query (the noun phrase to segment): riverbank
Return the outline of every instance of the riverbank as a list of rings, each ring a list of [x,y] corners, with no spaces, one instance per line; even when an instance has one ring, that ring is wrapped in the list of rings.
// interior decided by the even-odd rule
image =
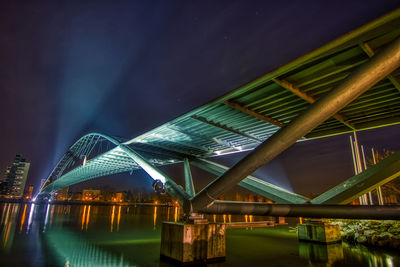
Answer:
[[[383,247],[387,247],[395,249],[400,249],[400,221],[388,220],[379,221],[375,220],[330,220],[331,224],[336,224],[340,226],[341,230],[342,239],[347,242],[352,243],[356,243],[365,245],[369,245]]]
[[[63,201],[59,201],[53,200],[55,201],[51,201],[51,204],[62,205],[84,205],[107,206],[116,206],[114,205],[121,206],[151,206],[170,207],[174,207],[174,204],[170,203],[158,203],[158,204],[151,202],[148,203],[144,202],[115,202],[93,201],[81,201],[77,200]],[[11,203],[28,204],[32,203],[32,201],[27,199],[16,199],[4,198],[0,198],[0,203]],[[38,201],[34,203],[37,204],[47,204],[50,202],[44,201]]]

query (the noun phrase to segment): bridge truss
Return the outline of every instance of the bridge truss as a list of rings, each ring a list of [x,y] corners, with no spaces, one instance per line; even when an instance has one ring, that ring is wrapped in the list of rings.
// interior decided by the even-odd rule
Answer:
[[[380,176],[379,166],[388,166],[379,163],[372,172],[354,177],[345,184],[339,185],[316,200],[311,200],[252,176],[253,171],[270,160],[297,140],[304,140],[380,127],[400,123],[400,62],[397,58],[400,50],[400,8],[338,39],[207,104],[193,110],[142,135],[130,140],[124,140],[97,133],[86,134],[70,147],[50,174],[45,185],[41,188],[39,194],[50,194],[64,187],[106,175],[143,169],[156,181],[161,182],[167,192],[194,211],[210,205],[222,192],[237,184],[279,203],[289,204],[314,203],[343,203],[348,202],[374,187],[399,175],[399,155],[395,154],[389,164],[392,170]],[[191,163],[220,177],[196,195],[190,171]],[[185,189],[178,185],[158,168],[159,166],[183,162],[185,169]],[[214,162],[210,158],[243,151],[252,151],[249,155],[236,166],[230,169]],[[276,153],[268,157],[261,153],[262,147],[268,147]],[[233,177],[232,182],[221,183],[229,175]],[[252,156],[258,164],[249,163]],[[365,180],[374,182],[360,183]]]

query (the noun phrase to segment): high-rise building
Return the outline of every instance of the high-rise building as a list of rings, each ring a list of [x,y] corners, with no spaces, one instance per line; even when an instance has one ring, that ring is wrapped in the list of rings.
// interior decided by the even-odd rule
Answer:
[[[7,167],[4,178],[0,184],[0,195],[7,196],[5,197],[19,198],[23,196],[24,191],[27,178],[30,165],[30,163],[26,162],[24,158],[20,155],[16,155],[13,162],[11,166]]]

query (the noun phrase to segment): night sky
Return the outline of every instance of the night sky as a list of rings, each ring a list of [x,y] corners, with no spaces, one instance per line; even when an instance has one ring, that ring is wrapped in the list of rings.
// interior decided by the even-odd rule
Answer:
[[[46,178],[59,159],[72,143],[87,132],[99,132],[111,135],[132,138],[238,87],[350,31],[399,7],[399,0],[361,1],[276,1],[39,1],[9,1],[0,4],[0,137],[0,171],[10,164],[15,154],[20,153],[32,163],[27,184],[38,185],[40,179]],[[258,177],[303,194],[319,193],[352,175],[352,162],[348,134],[298,143],[256,173]],[[360,141],[369,149],[373,146],[379,149],[399,150],[400,125],[360,133]],[[100,185],[113,184],[125,188],[150,186],[151,180],[141,171],[132,174],[98,179]],[[169,167],[165,170],[180,181],[181,165],[176,168]],[[195,169],[194,173],[203,180],[195,182],[200,188],[211,177],[203,178],[206,174]],[[218,161],[231,164],[242,156],[238,154]]]

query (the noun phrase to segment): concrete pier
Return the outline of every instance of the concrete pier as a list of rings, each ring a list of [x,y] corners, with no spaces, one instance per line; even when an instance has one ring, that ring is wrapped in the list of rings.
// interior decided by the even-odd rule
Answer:
[[[226,252],[226,226],[223,224],[212,224],[210,223],[194,224],[167,222],[163,222],[161,237],[161,246],[160,253],[162,257],[176,261],[183,264],[202,262],[212,262],[225,260]]]
[[[340,227],[337,225],[332,225],[328,223],[319,221],[309,221],[302,224],[298,224],[298,238],[299,240],[316,242],[321,243],[327,243],[325,244],[331,243],[340,242],[341,238]]]

